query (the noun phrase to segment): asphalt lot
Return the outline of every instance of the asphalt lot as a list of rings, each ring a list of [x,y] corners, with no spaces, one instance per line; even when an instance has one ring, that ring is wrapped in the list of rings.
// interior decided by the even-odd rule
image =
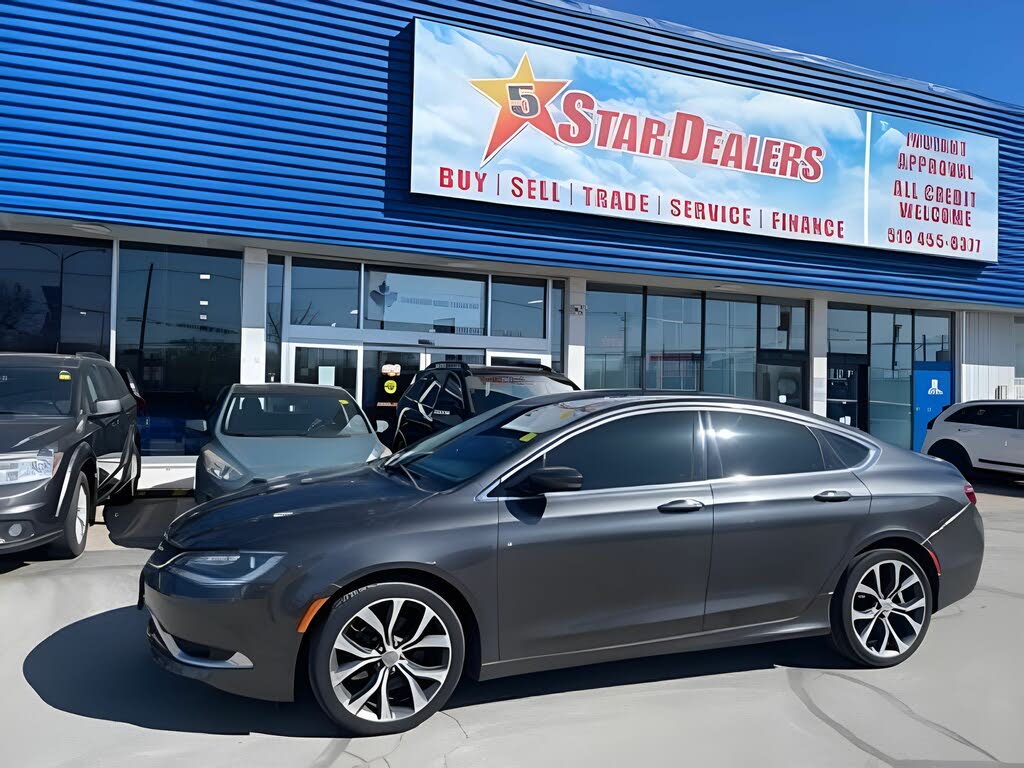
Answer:
[[[29,562],[0,557],[0,765],[21,768],[32,766],[118,767],[139,765],[262,766],[487,767],[606,766],[974,766],[1024,763],[1024,486],[985,485],[979,503],[986,522],[987,552],[978,589],[967,599],[936,616],[921,651],[898,668],[875,671],[852,669],[817,639],[688,654],[526,676],[483,684],[463,682],[447,709],[405,736],[353,740],[338,738],[311,698],[283,706],[238,698],[163,672],[150,661],[144,634],[145,616],[134,609],[138,575],[155,527],[137,525],[129,507],[110,517],[110,537],[101,525],[91,529],[89,550],[74,562]],[[160,501],[169,516],[187,500]]]

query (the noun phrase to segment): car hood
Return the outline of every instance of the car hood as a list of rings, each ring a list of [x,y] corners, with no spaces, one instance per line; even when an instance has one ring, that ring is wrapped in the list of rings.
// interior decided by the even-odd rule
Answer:
[[[255,478],[266,479],[313,470],[365,463],[373,450],[382,446],[374,434],[332,438],[292,437],[237,437],[226,435],[218,435],[217,440],[227,453],[234,458],[245,472]]]
[[[53,445],[66,436],[74,432],[78,423],[77,419],[70,417],[32,417],[0,415],[0,453],[32,451]]]
[[[346,526],[385,525],[434,494],[419,489],[400,475],[388,474],[378,468],[381,462],[294,475],[269,482],[254,483],[240,491],[197,506],[177,518],[168,528],[166,538],[173,546],[183,549],[236,549],[250,547],[273,549],[285,547],[290,537],[317,536],[327,529],[335,533]]]

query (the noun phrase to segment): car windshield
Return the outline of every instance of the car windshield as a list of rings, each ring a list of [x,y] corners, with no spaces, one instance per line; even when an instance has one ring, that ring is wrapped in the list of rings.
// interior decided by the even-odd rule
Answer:
[[[345,391],[340,389],[335,392],[292,393],[288,392],[248,392],[233,395],[227,402],[223,431],[227,435],[241,437],[312,437],[325,438],[363,436],[371,434],[368,422],[353,398]]]
[[[71,414],[73,383],[72,377],[77,374],[77,370],[63,369],[52,367],[8,367],[0,372],[0,413],[6,414],[56,416],[67,416]]]
[[[571,384],[541,374],[527,373],[476,374],[466,377],[466,385],[476,413],[494,409],[511,402],[541,395],[567,393],[575,390]]]
[[[547,404],[533,407],[518,402],[508,403],[492,411],[480,414],[448,430],[436,434],[397,454],[395,458],[386,462],[385,467],[399,466],[407,470],[419,483],[428,485],[432,490],[446,490],[473,478],[490,467],[527,449],[540,436],[563,428],[597,411],[602,410],[620,401],[612,398],[592,398]]]

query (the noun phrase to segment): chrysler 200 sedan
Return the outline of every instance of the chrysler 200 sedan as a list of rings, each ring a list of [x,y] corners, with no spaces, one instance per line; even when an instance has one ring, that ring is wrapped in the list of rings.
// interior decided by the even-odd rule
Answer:
[[[902,662],[920,647],[933,613],[968,595],[975,586],[983,557],[983,530],[973,491],[951,464],[875,441],[863,433],[787,407],[720,397],[581,392],[527,399],[480,415],[390,457],[366,465],[275,481],[195,508],[174,522],[142,573],[140,602],[150,610],[149,637],[154,658],[166,668],[236,694],[287,701],[306,675],[323,709],[347,732],[364,736],[412,728],[444,705],[464,671],[478,679],[655,654],[813,635],[829,635],[839,650],[862,666],[885,667]]]

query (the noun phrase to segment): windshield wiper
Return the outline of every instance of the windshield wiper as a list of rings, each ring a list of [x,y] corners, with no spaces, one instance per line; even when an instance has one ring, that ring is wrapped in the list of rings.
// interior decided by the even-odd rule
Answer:
[[[400,462],[396,462],[392,463],[386,463],[382,464],[382,468],[390,473],[395,468],[400,469],[405,475],[413,486],[418,490],[423,491],[424,489],[420,487],[411,471]]]

